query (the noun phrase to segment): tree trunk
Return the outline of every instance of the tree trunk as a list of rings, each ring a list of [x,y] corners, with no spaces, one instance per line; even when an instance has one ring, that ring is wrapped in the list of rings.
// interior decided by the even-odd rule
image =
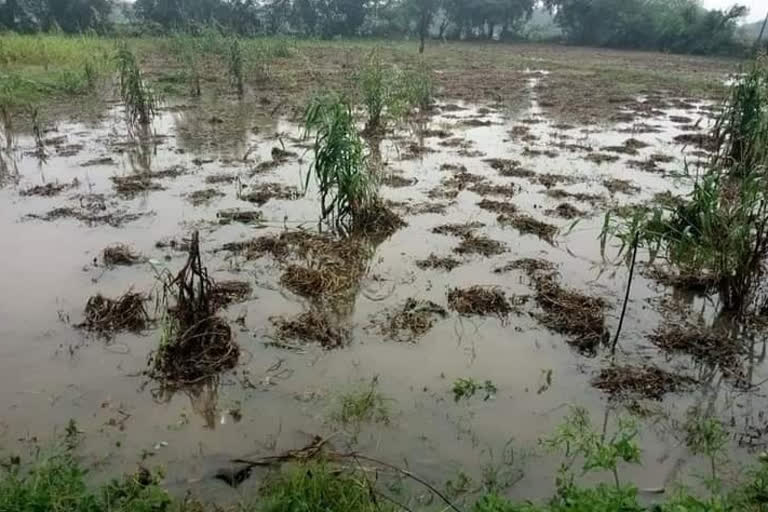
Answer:
[[[427,13],[423,10],[421,17],[419,25],[420,44],[419,49],[419,53],[423,55],[425,45],[425,41],[427,29],[427,17],[428,19]]]
[[[766,28],[766,26],[768,23],[768,12],[764,21],[761,28],[759,35],[755,44],[755,48],[759,48]]]

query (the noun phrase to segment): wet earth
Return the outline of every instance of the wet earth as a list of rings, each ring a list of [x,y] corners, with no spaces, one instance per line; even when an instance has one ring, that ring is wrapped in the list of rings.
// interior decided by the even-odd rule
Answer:
[[[612,241],[603,255],[599,238],[607,210],[687,193],[690,182],[682,176],[707,158],[700,135],[711,122],[711,104],[686,98],[661,103],[652,97],[636,97],[616,118],[601,125],[572,125],[545,117],[537,99],[545,71],[528,72],[529,104],[522,108],[440,100],[429,119],[409,122],[370,147],[382,183],[381,195],[408,225],[371,248],[360,280],[338,307],[338,317],[351,331],[348,345],[330,350],[316,344],[281,340],[274,319],[307,312],[314,303],[288,290],[281,281],[285,261],[268,253],[251,256],[225,248],[230,244],[291,230],[317,231],[319,204],[314,186],[301,193],[312,154],[298,124],[234,101],[165,105],[148,130],[129,133],[119,104],[91,122],[48,122],[40,144],[30,133],[9,134],[0,191],[2,293],[0,302],[0,444],[48,440],[74,418],[83,434],[83,451],[99,479],[135,468],[136,462],[167,467],[167,484],[175,491],[230,496],[233,490],[211,476],[231,458],[269,454],[306,445],[312,437],[338,431],[330,413],[340,394],[377,380],[391,411],[391,421],[337,434],[340,447],[354,440],[356,450],[403,465],[440,484],[464,470],[478,480],[485,468],[522,470],[523,478],[509,493],[526,499],[549,495],[558,459],[539,450],[536,440],[553,430],[572,403],[588,408],[596,423],[611,422],[628,408],[642,412],[644,464],[626,472],[642,488],[660,488],[695,471],[700,462],[685,450],[679,426],[690,406],[714,411],[731,428],[734,460],[748,460],[750,451],[765,447],[763,380],[767,372],[757,344],[747,362],[750,386],[736,385],[725,373],[683,355],[665,353],[648,340],[670,309],[713,317],[717,307],[713,298],[665,287],[638,272],[635,277],[616,356],[622,365],[651,365],[697,381],[653,399],[612,400],[591,382],[609,363],[608,349],[579,350],[579,340],[542,320],[533,267],[518,262],[524,258],[551,263],[562,287],[601,300],[606,340],[615,333],[629,272]],[[182,389],[169,389],[143,374],[160,337],[157,328],[105,337],[76,329],[90,296],[118,297],[130,289],[155,298],[163,269],[175,272],[185,263],[184,240],[199,229],[204,262],[215,281],[246,281],[251,290],[224,309],[242,353],[235,369]],[[450,304],[450,290],[477,286],[502,291],[514,304],[510,311],[477,316]],[[411,298],[443,311],[405,340],[389,336],[381,326]],[[455,401],[451,391],[454,380],[469,377],[495,384],[494,396]],[[138,258],[132,265],[105,265],[102,250],[125,243]],[[458,229],[436,229],[447,224],[469,224]],[[514,446],[514,462],[504,456]]]

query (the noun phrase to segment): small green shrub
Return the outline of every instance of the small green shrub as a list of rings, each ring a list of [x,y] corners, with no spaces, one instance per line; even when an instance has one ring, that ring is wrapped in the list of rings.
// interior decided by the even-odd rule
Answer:
[[[344,99],[338,96],[329,96],[321,98],[315,98],[307,108],[304,119],[304,125],[307,136],[314,134],[313,152],[314,160],[306,177],[305,190],[313,173],[316,177],[321,199],[321,219],[330,219],[339,230],[348,231],[357,216],[361,216],[376,198],[374,178],[368,173],[366,156],[363,143],[357,131],[351,107]]]
[[[156,113],[156,99],[154,93],[144,80],[140,69],[132,52],[124,43],[118,47],[117,58],[120,77],[120,93],[126,109],[126,114],[130,124],[138,123],[144,125],[149,125]]]
[[[358,425],[365,422],[385,423],[389,423],[390,419],[390,411],[387,402],[387,398],[377,389],[378,385],[378,379],[374,378],[368,386],[360,389],[354,389],[340,395],[335,409],[330,416],[335,421],[344,425],[353,424]]]

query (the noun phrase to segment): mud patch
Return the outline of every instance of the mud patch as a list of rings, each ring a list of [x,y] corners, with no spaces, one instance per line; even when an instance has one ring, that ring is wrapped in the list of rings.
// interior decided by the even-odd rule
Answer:
[[[500,317],[506,317],[512,310],[504,292],[494,287],[473,286],[469,288],[463,289],[456,288],[448,291],[448,304],[451,309],[464,316],[477,315],[481,316],[490,315],[496,315]]]
[[[637,396],[658,401],[662,400],[665,394],[688,390],[697,382],[690,377],[674,374],[652,366],[614,366],[602,369],[598,376],[591,381],[593,386],[607,393],[613,398],[623,398]]]

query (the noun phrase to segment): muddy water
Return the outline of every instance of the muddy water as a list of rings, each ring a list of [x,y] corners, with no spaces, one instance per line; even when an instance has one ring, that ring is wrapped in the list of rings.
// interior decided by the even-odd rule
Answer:
[[[384,171],[415,180],[414,186],[381,189],[386,199],[414,204],[431,201],[427,193],[452,174],[440,166],[457,163],[497,184],[516,183],[521,189],[511,200],[526,213],[562,228],[553,244],[497,224],[496,215],[476,207],[482,196],[464,189],[442,214],[407,215],[408,225],[377,247],[349,312],[355,338],[348,348],[328,352],[309,345],[299,353],[268,345],[274,334],[269,317],[303,312],[308,304],[279,286],[280,264],[268,257],[249,262],[218,249],[222,244],[291,228],[315,229],[318,209],[314,193],[295,200],[272,199],[260,208],[238,199],[238,192],[260,182],[299,186],[308,161],[297,125],[240,104],[181,105],[163,110],[149,132],[128,136],[119,106],[109,110],[98,123],[55,122],[49,128],[45,163],[34,156],[35,140],[21,133],[9,152],[19,171],[0,192],[2,293],[0,300],[0,441],[6,447],[20,440],[47,440],[73,417],[84,434],[83,454],[98,468],[96,479],[134,468],[137,461],[168,467],[168,484],[179,493],[188,488],[212,496],[231,496],[231,490],[209,476],[232,456],[265,454],[305,445],[312,435],[333,432],[328,416],[340,392],[362,386],[378,375],[380,391],[391,398],[392,423],[365,427],[357,437],[357,450],[398,463],[441,484],[463,470],[479,481],[482,467],[498,466],[511,439],[524,480],[509,491],[519,497],[540,497],[549,494],[558,460],[537,450],[537,439],[553,430],[572,403],[588,407],[596,422],[613,421],[619,409],[589,382],[607,362],[607,354],[590,359],[569,348],[564,337],[546,329],[527,313],[506,319],[448,316],[415,344],[386,341],[371,324],[373,318],[413,297],[445,305],[448,288],[496,284],[509,294],[531,294],[531,283],[520,270],[498,275],[491,269],[522,257],[542,258],[557,264],[565,285],[605,298],[611,305],[606,318],[611,332],[617,324],[627,272],[602,258],[598,239],[606,206],[644,202],[660,192],[686,193],[685,182],[673,177],[696,152],[672,141],[687,126],[669,119],[680,115],[707,122],[700,102],[605,126],[567,126],[544,117],[534,90],[543,73],[530,72],[531,104],[524,109],[446,103],[427,128],[448,130],[463,140],[460,147],[441,146],[439,137],[423,138],[423,144],[434,151],[404,160],[407,143],[419,140],[420,126],[403,127],[380,147]],[[110,341],[87,336],[75,328],[88,298],[97,293],[116,297],[130,288],[150,293],[155,287],[155,272],[180,269],[186,255],[156,242],[180,238],[199,228],[206,261],[214,278],[247,280],[255,286],[251,299],[226,309],[229,319],[245,318],[234,330],[243,352],[239,366],[216,381],[170,394],[141,374],[159,336],[120,334]],[[660,487],[697,469],[699,461],[687,454],[674,427],[690,405],[706,405],[729,422],[735,434],[762,427],[758,412],[766,405],[760,388],[751,394],[736,392],[718,375],[682,357],[667,359],[645,338],[663,319],[655,306],[668,292],[641,277],[636,278],[621,340],[620,360],[636,364],[647,362],[700,377],[704,384],[695,392],[671,395],[651,408],[656,412],[643,428],[644,465],[626,472],[642,487]],[[506,244],[508,252],[490,258],[466,257],[454,271],[419,270],[415,262],[432,254],[449,255],[459,239],[430,233],[438,224],[469,221],[485,223],[479,232]],[[526,179],[500,177],[484,158],[512,158],[538,174],[553,173],[573,179],[554,188],[604,196],[599,205],[567,200],[590,214],[576,223],[544,214],[563,201],[547,197],[545,187]],[[101,193],[107,213],[140,215],[117,227],[63,218],[48,221],[27,218],[59,207],[87,205]],[[116,197],[110,177],[177,167],[183,171],[179,176],[155,179],[164,189]],[[458,377],[493,380],[499,391],[493,399],[454,403],[450,384]],[[100,263],[100,250],[116,242],[127,243],[151,261],[131,267],[104,268]],[[257,225],[218,223],[217,212],[226,208],[260,209],[265,217]],[[76,181],[76,186],[53,197],[21,196],[30,186]],[[257,163],[270,160],[275,146],[298,154],[265,173],[248,176]],[[652,173],[628,167],[627,160],[645,160],[658,152],[675,159]],[[192,206],[188,194],[212,186],[225,194],[206,205]],[[623,144],[630,136],[649,145],[631,156],[599,149]],[[602,182],[612,178],[629,180],[640,192],[610,194]],[[708,301],[674,293],[670,299],[706,312],[715,308]],[[618,161],[599,164],[585,159],[589,153],[575,145],[618,156]],[[234,183],[207,185],[204,178],[225,172],[238,177]],[[751,379],[759,383],[768,369],[756,363]],[[747,452],[733,443],[735,459],[747,461]],[[528,140],[521,140],[519,125],[528,127]],[[467,120],[490,122],[487,126],[468,126]],[[336,443],[342,447],[350,436],[338,435]],[[654,125],[656,133],[643,133],[643,125]]]

